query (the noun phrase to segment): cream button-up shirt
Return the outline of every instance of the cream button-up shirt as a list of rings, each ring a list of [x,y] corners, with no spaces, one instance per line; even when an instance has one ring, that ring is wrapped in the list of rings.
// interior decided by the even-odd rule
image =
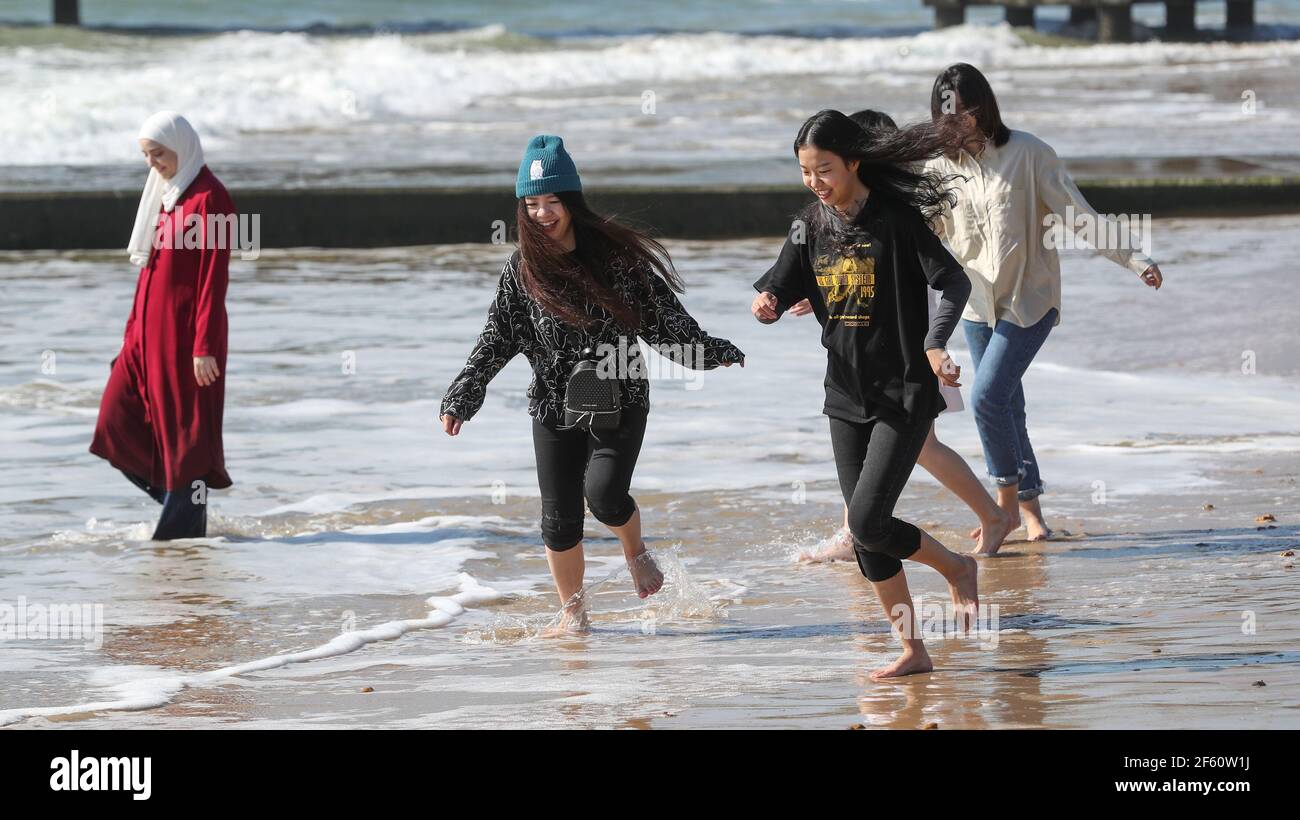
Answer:
[[[1055,234],[1068,240],[1071,210],[1076,224],[1091,219],[1095,236],[1120,237],[1120,242],[1102,242],[1095,252],[1140,275],[1154,262],[1140,250],[1140,243],[1123,224],[1100,216],[1085,200],[1052,147],[1027,132],[1013,130],[1007,143],[999,147],[989,141],[977,159],[963,150],[955,160],[942,156],[925,162],[925,168],[949,176],[958,174],[967,178],[949,181],[958,197],[955,206],[946,209],[933,226],[968,273],[973,288],[962,318],[994,326],[999,319],[1024,327],[1033,326],[1055,307],[1060,322],[1061,282],[1058,250],[1046,238],[1050,214],[1057,214],[1066,231]]]

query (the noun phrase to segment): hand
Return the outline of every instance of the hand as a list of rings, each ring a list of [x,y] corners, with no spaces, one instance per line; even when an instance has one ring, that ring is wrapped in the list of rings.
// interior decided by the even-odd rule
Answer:
[[[212,356],[194,356],[193,361],[194,373],[196,380],[201,387],[205,387],[214,383],[221,375],[216,358]]]
[[[807,298],[799,302],[790,308],[789,312],[796,316],[802,316],[813,312],[811,304]]]
[[[1139,276],[1145,284],[1157,290],[1162,286],[1163,278],[1158,265],[1152,264]]]
[[[452,436],[458,435],[461,429],[463,422],[462,420],[452,415],[441,415],[440,419],[443,425],[444,431],[447,435]]]
[[[777,304],[777,299],[774,294],[767,292],[762,292],[755,297],[751,306],[751,310],[753,314],[760,322],[767,323],[775,322],[779,318],[776,312]]]
[[[926,351],[932,370],[942,383],[950,387],[957,388],[961,386],[958,380],[960,376],[960,369],[951,358],[945,349],[939,348]]]

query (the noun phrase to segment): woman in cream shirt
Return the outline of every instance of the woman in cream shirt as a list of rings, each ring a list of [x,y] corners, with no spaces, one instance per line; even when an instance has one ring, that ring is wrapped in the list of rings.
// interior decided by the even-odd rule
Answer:
[[[934,119],[957,113],[967,125],[969,138],[956,156],[940,156],[926,165],[950,178],[958,199],[933,225],[968,273],[973,288],[961,321],[976,368],[971,401],[989,473],[998,485],[998,503],[1006,515],[1006,532],[973,532],[980,554],[994,554],[1023,518],[1029,541],[1051,537],[1037,498],[1045,489],[1026,429],[1025,400],[1021,379],[1054,325],[1061,320],[1061,280],[1057,245],[1068,230],[1090,223],[1097,253],[1135,273],[1148,286],[1159,289],[1163,280],[1158,266],[1142,252],[1127,227],[1101,216],[1086,202],[1053,149],[1034,135],[1004,126],[994,93],[985,77],[973,65],[955,64],[938,76],[933,88],[931,106]]]

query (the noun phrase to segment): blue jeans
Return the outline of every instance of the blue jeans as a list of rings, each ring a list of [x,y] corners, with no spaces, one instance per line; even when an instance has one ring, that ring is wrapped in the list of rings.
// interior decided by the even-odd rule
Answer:
[[[980,436],[989,475],[1001,486],[1019,485],[1018,498],[1023,501],[1037,497],[1045,490],[1026,428],[1025,400],[1022,377],[1054,326],[1058,310],[1053,308],[1033,326],[1026,329],[1007,321],[998,321],[993,329],[986,324],[961,320],[976,371],[971,397],[974,416]]]

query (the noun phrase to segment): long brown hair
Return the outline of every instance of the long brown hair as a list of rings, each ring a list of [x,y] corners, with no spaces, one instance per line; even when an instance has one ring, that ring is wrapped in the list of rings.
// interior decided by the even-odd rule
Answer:
[[[684,287],[663,244],[646,234],[593,211],[579,190],[555,193],[570,214],[576,241],[575,252],[568,253],[529,216],[525,198],[518,199],[516,222],[521,263],[519,267],[520,282],[528,294],[546,311],[565,321],[580,327],[591,326],[597,319],[586,312],[585,305],[590,302],[604,309],[630,332],[640,327],[640,305],[629,305],[614,288],[608,270],[612,265],[621,264],[644,286],[649,286],[648,276],[660,275],[674,291],[683,292]]]
[[[996,97],[986,77],[975,67],[966,63],[958,63],[948,67],[937,77],[932,89],[931,108],[932,119],[938,121],[948,115],[961,113],[950,109],[954,94],[958,96],[965,111],[974,117],[977,129],[998,148],[1005,145],[1010,137],[1010,131],[1003,121]]]

